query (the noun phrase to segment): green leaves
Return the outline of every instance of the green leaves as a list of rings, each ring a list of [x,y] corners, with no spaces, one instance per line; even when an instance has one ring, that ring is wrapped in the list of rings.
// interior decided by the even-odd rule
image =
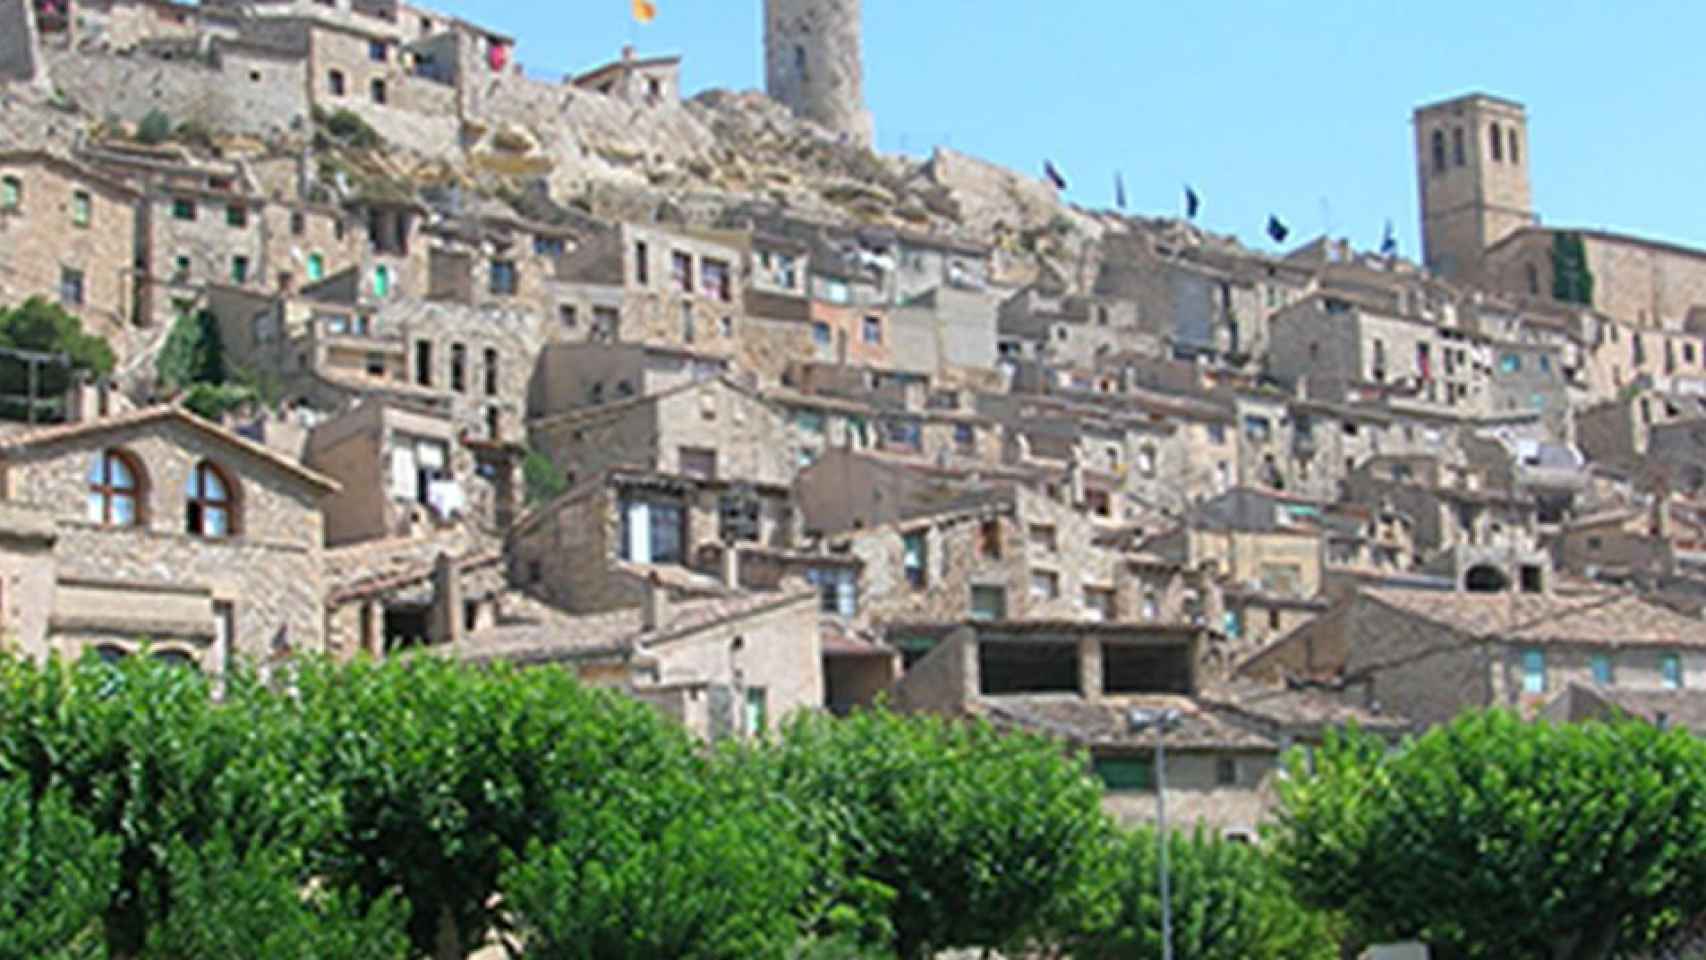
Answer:
[[[40,297],[32,297],[14,309],[0,308],[0,346],[44,353],[64,353],[69,361],[69,368],[48,364],[39,366],[35,398],[55,398],[63,396],[70,388],[74,371],[87,371],[97,375],[109,374],[115,366],[115,354],[104,338],[84,332],[81,321],[60,307]],[[0,359],[0,392],[7,400],[1,411],[9,418],[24,419],[27,411],[24,405],[29,389],[28,367],[19,360]]]
[[[186,313],[176,319],[156,359],[157,374],[164,385],[172,389],[183,389],[199,384],[213,386],[223,385],[227,378],[222,338],[216,317],[207,311],[200,311],[192,314]]]
[[[63,794],[54,790],[35,802],[24,781],[0,782],[0,960],[95,960],[106,956],[100,920],[116,886],[117,839],[98,835],[93,825],[75,814]]]
[[[1277,863],[1308,903],[1342,912],[1364,940],[1420,939],[1458,947],[1467,956],[1545,956],[1586,943],[1631,950],[1646,945],[1681,918],[1706,909],[1706,752],[1684,732],[1663,733],[1640,723],[1570,725],[1530,724],[1498,711],[1463,717],[1388,754],[1375,740],[1354,734],[1332,742],[1318,754],[1313,777],[1294,758],[1290,777],[1281,787],[1282,813],[1272,841]]]

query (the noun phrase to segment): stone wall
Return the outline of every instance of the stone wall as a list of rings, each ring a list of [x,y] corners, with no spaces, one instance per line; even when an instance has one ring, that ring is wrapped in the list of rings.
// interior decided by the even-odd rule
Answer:
[[[873,119],[864,102],[863,88],[861,0],[765,0],[765,53],[767,93],[798,114],[857,144],[867,146],[874,142]]]
[[[104,179],[81,175],[69,165],[22,155],[0,156],[0,178],[16,178],[21,188],[21,201],[16,211],[0,211],[0,302],[14,304],[35,295],[60,304],[83,319],[86,329],[111,336],[128,326],[135,306],[133,269],[136,215],[133,194]],[[70,270],[82,274],[82,305],[62,299],[62,282]],[[73,216],[74,196],[80,192],[88,195],[89,215],[86,225],[80,225]]]
[[[31,0],[0,0],[0,82],[36,82],[40,73],[40,55]]]
[[[54,85],[92,113],[137,124],[152,110],[162,110],[176,124],[193,121],[209,129],[260,136],[283,130],[301,129],[307,123],[309,107],[302,59],[223,49],[217,58],[196,60],[164,59],[140,50],[127,53],[54,48],[46,53],[47,69]]]
[[[815,591],[779,598],[774,607],[681,637],[648,644],[646,650],[660,661],[659,683],[701,682],[724,683],[762,691],[770,727],[797,711],[820,709],[824,703],[823,662]]]

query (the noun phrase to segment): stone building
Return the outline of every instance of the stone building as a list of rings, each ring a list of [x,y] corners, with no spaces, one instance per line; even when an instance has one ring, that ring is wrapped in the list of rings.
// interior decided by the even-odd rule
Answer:
[[[639,605],[654,576],[676,597],[725,597],[741,588],[741,547],[747,543],[759,548],[790,549],[799,542],[789,489],[694,476],[668,475],[637,468],[615,468],[586,479],[554,501],[533,509],[509,531],[507,554],[512,584],[560,609],[579,614],[605,612]]]
[[[412,410],[379,397],[359,403],[344,414],[319,423],[308,433],[302,458],[305,465],[337,481],[341,489],[322,503],[326,544],[329,548],[370,540],[410,536],[466,519],[478,521],[485,529],[495,530],[497,509],[489,483],[476,476],[475,457],[461,445],[453,422],[445,415]]]
[[[41,151],[0,152],[0,301],[13,306],[34,295],[56,303],[81,319],[89,331],[110,335],[128,326],[136,314],[135,249],[139,195],[123,183],[73,161]]]
[[[1360,591],[1333,612],[1286,636],[1242,666],[1245,676],[1332,676],[1342,699],[1364,708],[1390,710],[1425,724],[1446,723],[1463,710],[1502,706],[1534,713],[1557,691],[1573,681],[1634,689],[1688,689],[1706,683],[1706,624],[1644,601],[1632,593],[1607,589],[1570,593],[1443,594],[1429,590],[1371,589]]]
[[[538,356],[528,390],[528,413],[532,420],[544,420],[584,411],[602,405],[664,393],[690,384],[726,376],[731,366],[726,357],[660,345],[574,341],[556,341],[546,344]]]
[[[874,144],[873,119],[864,102],[863,84],[861,0],[765,0],[765,57],[767,94],[796,113],[859,145],[868,147]]]
[[[784,487],[794,480],[794,461],[782,413],[766,399],[726,378],[693,381],[658,393],[622,399],[618,393],[608,403],[532,421],[528,428],[530,446],[546,455],[570,485],[614,467],[629,467],[707,480]]]
[[[681,57],[675,56],[637,57],[633,46],[623,46],[619,60],[595,67],[572,78],[569,82],[576,87],[605,94],[632,105],[649,106],[676,102],[681,98],[680,71]]]
[[[155,654],[217,674],[239,660],[259,663],[291,651],[315,651],[323,648],[321,519],[319,504],[336,483],[176,407],[155,407],[28,432],[0,443],[0,461],[9,513],[27,522],[15,535],[34,548],[7,549],[4,612],[22,650],[33,657],[55,652],[74,657],[89,649],[107,656],[124,656],[151,642]]]
[[[1488,286],[1511,296],[1566,302],[1593,309],[1618,323],[1638,330],[1682,332],[1691,310],[1706,305],[1706,251],[1641,237],[1599,230],[1526,225],[1491,245],[1486,252]],[[1560,244],[1580,242],[1585,258],[1585,268],[1592,281],[1592,298],[1586,303],[1559,297]]]
[[[1526,111],[1520,103],[1484,94],[1476,93],[1416,108],[1413,119],[1419,196],[1422,215],[1424,260],[1429,269],[1452,281],[1471,284],[1485,280],[1488,249],[1535,222],[1528,169],[1529,145]]]

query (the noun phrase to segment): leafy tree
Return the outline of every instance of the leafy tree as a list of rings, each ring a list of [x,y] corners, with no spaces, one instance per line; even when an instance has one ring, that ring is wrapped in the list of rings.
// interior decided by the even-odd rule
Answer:
[[[786,957],[798,938],[798,909],[808,893],[813,868],[806,845],[779,807],[749,796],[723,795],[695,780],[656,781],[639,804],[607,805],[565,824],[565,834],[552,845],[534,844],[525,860],[504,875],[504,903],[515,915],[527,956],[549,960],[594,957],[604,960],[650,960],[659,956],[689,960],[759,960]]]
[[[239,674],[227,677],[224,705],[213,704],[207,682],[198,674],[145,657],[110,666],[91,656],[71,667],[0,659],[0,767],[39,798],[59,790],[100,835],[117,839],[117,885],[103,916],[108,948],[118,955],[137,956],[149,933],[182,906],[167,856],[176,844],[197,851],[217,836],[241,858],[260,848],[299,849],[332,820],[336,804],[296,769],[287,704]]]
[[[1561,232],[1555,235],[1551,255],[1553,270],[1553,295],[1556,300],[1592,307],[1594,300],[1595,281],[1587,259],[1583,238],[1579,233]]]
[[[182,401],[185,408],[210,421],[221,422],[225,414],[257,399],[255,391],[251,388],[235,384],[215,384],[199,383],[192,386],[185,394]]]
[[[39,366],[35,393],[37,398],[61,396],[68,391],[76,375],[83,372],[104,376],[113,370],[116,356],[104,338],[84,332],[80,320],[57,305],[34,296],[16,308],[0,310],[0,347],[66,355],[68,367],[46,364]],[[4,408],[6,415],[21,418],[26,414],[24,403],[30,388],[27,365],[22,361],[0,357],[0,394],[7,398]]]
[[[138,124],[136,140],[146,145],[158,145],[167,141],[172,135],[172,124],[168,115],[159,109],[151,109]]]
[[[777,746],[755,760],[808,822],[808,834],[820,838],[829,867],[818,880],[826,895],[844,900],[843,910],[870,910],[868,885],[874,884],[886,903],[879,905],[899,955],[911,960],[948,948],[1006,947],[1057,934],[1073,916],[1090,907],[1084,900],[1098,871],[1099,849],[1110,840],[1110,824],[1100,809],[1100,788],[1086,775],[1086,764],[1045,737],[998,733],[988,725],[870,711],[842,720],[805,715],[788,724]]]
[[[370,903],[398,890],[410,909],[409,936],[417,953],[459,957],[478,946],[506,921],[493,902],[502,870],[539,840],[548,843],[567,834],[572,823],[608,802],[638,806],[652,780],[683,775],[696,763],[687,734],[648,707],[613,692],[587,689],[562,670],[471,669],[427,657],[400,664],[309,667],[297,678],[303,712],[313,746],[303,771],[338,793],[344,820],[314,866],[334,887],[355,889]]]
[[[1308,905],[1342,911],[1356,935],[1367,942],[1420,939],[1436,944],[1444,956],[1584,959],[1643,948],[1677,923],[1706,909],[1706,749],[1683,731],[1662,732],[1640,723],[1566,725],[1526,724],[1507,712],[1472,713],[1390,752],[1375,738],[1353,732],[1317,751],[1313,775],[1295,755],[1280,789],[1283,810],[1272,840],[1277,863]]]
[[[568,485],[565,477],[556,468],[548,457],[536,450],[529,449],[523,461],[523,476],[525,484],[527,501],[530,505],[547,503],[555,499],[567,490]]]
[[[1303,909],[1265,855],[1253,846],[1205,836],[1200,829],[1193,835],[1170,833],[1168,846],[1174,956],[1181,960],[1335,960],[1338,946],[1324,915]],[[1109,848],[1117,913],[1109,918],[1096,918],[1073,939],[1071,955],[1078,960],[1120,960],[1161,956],[1161,920],[1157,871],[1159,847],[1154,830],[1140,829],[1128,833]]]
[[[311,883],[304,887],[301,851],[259,847],[240,857],[226,836],[218,836],[197,850],[180,840],[172,843],[165,862],[179,907],[150,929],[141,960],[178,960],[203,957],[227,960],[272,960],[276,958],[312,958],[316,960],[405,960],[409,952],[403,908],[393,898],[382,898],[366,913],[356,907],[357,898],[342,895]]]
[[[168,388],[181,389],[196,384],[220,385],[227,379],[222,338],[216,318],[206,310],[192,314],[184,314],[176,319],[156,360],[156,367],[159,378]]]
[[[92,824],[74,814],[64,795],[55,790],[34,801],[26,781],[0,781],[0,960],[97,960],[106,956],[100,920],[116,883],[117,838],[98,836]]]

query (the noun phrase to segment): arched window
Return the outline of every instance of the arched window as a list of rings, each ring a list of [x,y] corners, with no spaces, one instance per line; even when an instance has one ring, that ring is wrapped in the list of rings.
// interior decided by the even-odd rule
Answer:
[[[1496,162],[1503,160],[1503,143],[1500,126],[1496,123],[1490,125],[1489,138],[1491,159]]]
[[[1461,167],[1466,165],[1466,148],[1464,131],[1461,126],[1453,129],[1453,160],[1455,165]]]
[[[236,533],[236,494],[235,487],[221,468],[208,461],[203,461],[195,466],[186,485],[186,530],[189,534],[210,538],[228,538]]]
[[[1508,129],[1508,153],[1510,162],[1514,164],[1520,162],[1519,146],[1519,142],[1517,130],[1513,127]]]
[[[155,661],[172,667],[187,668],[196,672],[200,672],[200,664],[194,657],[184,651],[167,649],[154,652],[152,656]]]
[[[1443,173],[1447,167],[1445,139],[1444,132],[1440,130],[1434,130],[1431,138],[1433,167],[1436,174]]]
[[[128,652],[114,645],[104,644],[95,648],[95,654],[101,662],[110,665],[117,665],[129,657]]]
[[[127,453],[114,449],[106,449],[96,455],[88,470],[87,520],[107,526],[124,527],[136,526],[142,524],[143,476],[135,460]]]

